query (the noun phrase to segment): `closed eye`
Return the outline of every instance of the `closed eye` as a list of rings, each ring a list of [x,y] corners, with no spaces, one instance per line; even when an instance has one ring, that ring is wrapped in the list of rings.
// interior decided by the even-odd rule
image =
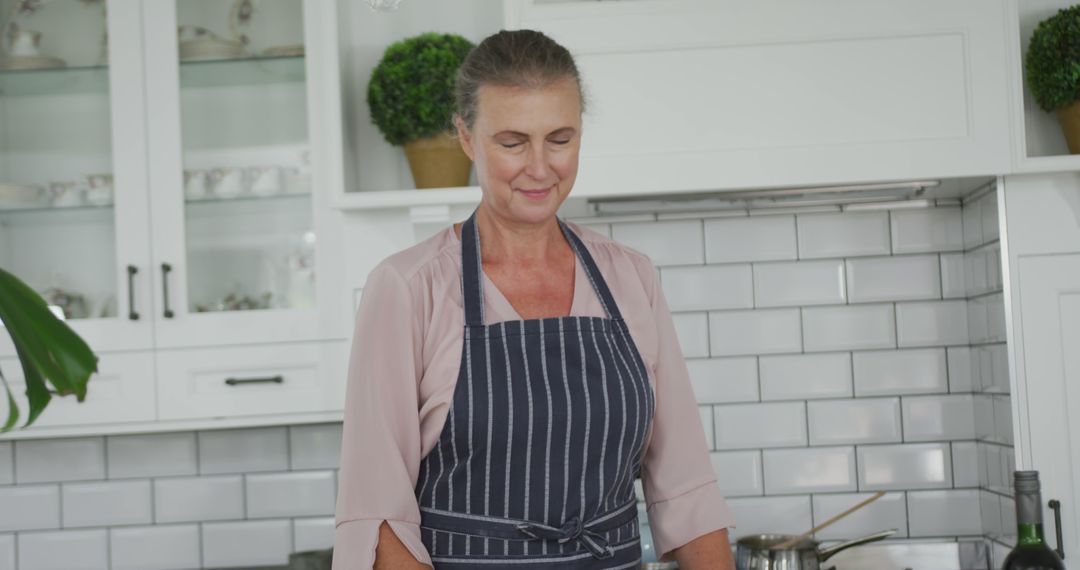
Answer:
[[[564,140],[551,140],[550,142],[555,143],[553,144],[563,145],[567,144],[571,141],[568,139]]]

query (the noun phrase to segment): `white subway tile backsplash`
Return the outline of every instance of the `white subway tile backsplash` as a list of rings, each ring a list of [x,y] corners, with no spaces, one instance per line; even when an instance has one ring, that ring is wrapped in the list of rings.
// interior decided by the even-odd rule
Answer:
[[[965,280],[967,287],[968,294],[971,295],[985,293],[991,289],[988,263],[989,257],[985,248],[965,253]]]
[[[851,303],[927,299],[938,299],[942,296],[941,285],[940,262],[937,255],[905,255],[907,256],[850,259],[846,261],[849,298]]]
[[[968,320],[967,324],[969,341],[973,343],[983,343],[989,341],[989,325],[988,314],[986,304],[986,297],[975,298],[967,301]]]
[[[982,203],[981,199],[976,201],[965,203],[962,209],[962,220],[964,247],[966,249],[970,249],[983,243],[981,207]]]
[[[16,542],[14,533],[13,534],[0,535],[0,570],[16,570]]]
[[[941,488],[952,487],[952,473],[949,443],[918,444],[860,446],[857,450],[859,485],[859,490],[895,490]]]
[[[847,397],[852,395],[851,354],[846,352],[828,353],[760,356],[760,365],[761,396],[763,400],[784,400]]]
[[[773,403],[720,405],[714,407],[715,441],[717,450],[798,446],[807,445],[805,402],[782,402]],[[746,429],[751,425],[754,429]]]
[[[1008,345],[1004,343],[987,347],[990,354],[990,359],[991,365],[989,386],[993,391],[1006,394],[1011,392],[1010,377],[1008,359]]]
[[[1000,502],[997,495],[984,490],[979,490],[980,524],[982,528],[982,532],[989,536],[999,536],[1003,534],[1004,530],[1003,522],[1000,509]]]
[[[981,205],[980,209],[982,237],[984,242],[987,242],[998,239],[999,235],[998,213],[997,200],[997,193],[996,190],[982,197],[979,201]]]
[[[246,501],[248,518],[266,518],[323,515],[334,514],[334,505],[335,495],[333,470],[283,473],[246,475]]]
[[[691,383],[697,403],[724,403],[757,401],[759,397],[757,358],[752,356],[740,357],[701,359],[690,359],[686,361]]]
[[[710,457],[717,479],[717,483],[725,497],[754,496],[764,495],[764,484],[761,459],[761,452],[757,450],[747,451],[715,452],[711,453]]]
[[[771,533],[790,534],[800,534],[813,526],[810,496],[800,496],[754,497],[734,498],[727,501],[738,525],[737,530],[739,536]]]
[[[234,519],[244,518],[242,483],[242,476],[238,475],[160,479],[154,481],[155,522],[183,522]]]
[[[865,534],[868,529],[887,529],[896,528],[899,532],[893,538],[907,537],[907,517],[905,497],[904,493],[888,493],[879,499],[824,529],[816,534],[817,540],[844,540]],[[828,519],[869,498],[871,494],[821,494],[813,496],[813,506],[814,524],[818,525]]]
[[[808,402],[809,426],[809,445],[861,444],[900,442],[902,437],[901,428],[900,403],[899,398],[869,398]]]
[[[193,524],[187,525],[168,525],[129,527],[112,529],[110,533],[110,548],[112,563],[112,570],[167,570],[201,568],[200,560],[199,527]]]
[[[994,419],[993,400],[990,395],[977,394],[973,396],[974,422],[975,435],[977,439],[993,439],[995,429]]]
[[[945,350],[940,348],[878,351],[853,352],[853,362],[855,393],[857,397],[870,396],[915,394],[924,393],[944,393],[948,391],[946,356]]]
[[[300,552],[327,549],[334,546],[334,539],[335,519],[332,517],[293,519],[294,552]]]
[[[993,400],[994,428],[994,438],[995,440],[1008,445],[1014,445],[1012,414],[1011,400],[1008,396],[994,395]]]
[[[744,218],[711,219],[704,222],[704,229],[707,263],[720,263],[775,260],[793,260],[797,258],[797,252],[794,215],[770,215]]]
[[[131,480],[63,484],[61,490],[63,509],[63,524],[64,528],[138,524],[148,524],[152,522],[151,489],[150,480]]]
[[[65,438],[15,441],[15,479],[18,484],[30,483],[105,479],[104,439],[99,437],[88,438]]]
[[[112,436],[106,439],[108,462],[108,475],[109,479],[120,478],[151,477],[191,475],[197,474],[196,438],[193,432]]]
[[[913,491],[908,493],[910,536],[915,537],[982,535],[978,489],[965,490]]]
[[[714,265],[666,267],[661,269],[661,281],[664,295],[671,311],[754,308],[754,287],[750,264],[738,265]]]
[[[962,216],[961,207],[939,207],[914,210],[898,210],[890,212],[893,253],[921,253],[963,250],[964,246],[963,241]]]
[[[242,429],[199,432],[198,439],[199,468],[201,474],[213,474],[288,470],[287,432],[285,427],[266,428]]]
[[[1015,499],[999,495],[998,498],[1000,510],[1002,517],[1003,534],[1010,537],[1011,542],[1015,542],[1015,537],[1017,530],[1016,510]]]
[[[612,224],[612,236],[614,240],[639,251],[648,256],[656,266],[701,264],[705,262],[704,241],[701,220],[683,220],[681,221],[670,221],[623,223]]]
[[[815,492],[853,491],[857,489],[854,447],[814,447],[802,449],[763,450],[763,462],[766,494],[791,494]]]
[[[802,309],[803,338],[806,351],[834,351],[860,349],[891,348],[896,346],[896,341],[893,306],[889,304],[825,307],[810,307]]]
[[[101,570],[109,567],[107,533],[106,529],[92,529],[21,533],[18,537],[18,566],[20,570]]]
[[[870,255],[887,255],[891,252],[889,225],[887,212],[872,212],[870,213],[850,213],[797,215],[797,227],[800,259]]]
[[[971,362],[971,349],[968,347],[950,347],[946,349],[947,355],[947,362],[949,391],[956,393],[964,393],[973,391],[974,383]]]
[[[896,303],[896,321],[899,347],[959,345],[968,344],[967,315],[967,303],[963,300],[940,301]]]
[[[959,394],[961,395],[905,397],[902,402],[905,441],[923,441],[960,440],[974,438],[974,403],[971,395]]]
[[[0,488],[0,532],[20,530],[53,529],[60,527],[60,494],[58,485],[21,485]]]
[[[973,441],[956,441],[951,444],[954,486],[958,488],[969,487],[978,487],[980,482],[978,468],[977,443]]]
[[[6,485],[14,483],[13,447],[11,442],[0,442],[0,485]]]
[[[942,295],[944,299],[965,298],[967,294],[965,275],[965,269],[964,254],[960,253],[947,253],[940,256],[940,268],[942,283]]]
[[[832,304],[843,304],[846,298],[843,260],[810,261],[755,263],[753,267],[753,282],[755,303],[757,307],[769,307]]]
[[[287,564],[292,544],[292,534],[289,520],[267,520],[238,522],[210,523],[202,525],[203,564],[208,567],[216,567],[223,568],[234,567],[282,565]]]
[[[986,298],[987,322],[988,341],[993,342],[1006,342],[1006,327],[1003,294],[999,293]]]
[[[704,357],[709,356],[709,321],[706,313],[678,313],[671,315],[680,347],[685,358]]]
[[[725,356],[793,352],[801,352],[802,342],[799,320],[799,308],[789,309],[761,309],[746,311],[726,311],[709,313],[709,330],[711,345],[711,355],[716,356]]]
[[[292,470],[313,469],[338,469],[340,458],[342,434],[342,423],[337,423],[291,426],[289,430],[289,439],[290,464]]]
[[[713,406],[707,405],[699,406],[699,414],[703,429],[705,434],[707,447],[711,450],[715,448],[715,432],[713,416]]]

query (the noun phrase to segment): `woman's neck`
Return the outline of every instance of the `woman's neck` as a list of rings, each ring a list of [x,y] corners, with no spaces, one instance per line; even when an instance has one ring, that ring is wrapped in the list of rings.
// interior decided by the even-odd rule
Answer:
[[[486,264],[501,265],[517,265],[532,266],[552,260],[562,259],[569,250],[569,245],[564,237],[557,221],[554,217],[537,224],[521,223],[499,217],[482,206],[476,212],[476,223],[481,234],[481,258]]]

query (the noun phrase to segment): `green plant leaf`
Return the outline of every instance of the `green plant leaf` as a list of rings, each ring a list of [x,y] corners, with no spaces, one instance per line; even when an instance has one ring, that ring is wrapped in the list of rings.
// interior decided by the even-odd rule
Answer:
[[[18,420],[19,416],[19,410],[12,393],[9,385],[1,370],[0,371],[0,383],[2,383],[7,396],[8,406],[8,413],[7,418],[3,426],[0,426],[0,433],[4,433],[9,431],[14,427]]]
[[[1024,61],[1025,78],[1034,100],[1043,111],[1051,112],[1068,106],[1080,97],[1080,6],[1072,6],[1058,11],[1055,15],[1039,23],[1033,32]]]
[[[52,314],[44,300],[32,289],[12,274],[0,269],[0,318],[14,342],[24,373],[30,408],[25,426],[31,425],[50,402],[53,393],[64,395],[74,394],[79,401],[83,401],[90,376],[97,371],[98,358],[84,341],[63,321]],[[49,390],[50,383],[55,390]]]

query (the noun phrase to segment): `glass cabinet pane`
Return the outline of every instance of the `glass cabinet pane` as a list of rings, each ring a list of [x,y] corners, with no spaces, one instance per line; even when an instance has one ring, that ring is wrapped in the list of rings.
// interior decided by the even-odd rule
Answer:
[[[113,194],[113,169],[105,0],[0,0],[0,131],[0,267],[23,279],[69,319],[116,317],[117,313],[116,228]]]
[[[176,0],[180,65],[180,96],[188,301],[191,312],[314,307],[314,234],[309,179],[306,84],[302,0]]]

